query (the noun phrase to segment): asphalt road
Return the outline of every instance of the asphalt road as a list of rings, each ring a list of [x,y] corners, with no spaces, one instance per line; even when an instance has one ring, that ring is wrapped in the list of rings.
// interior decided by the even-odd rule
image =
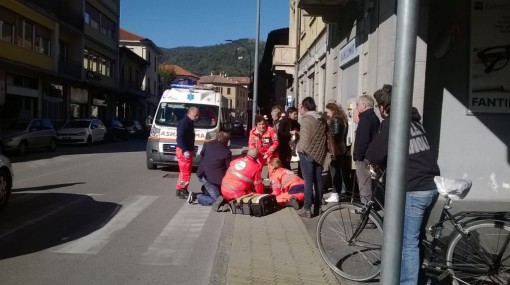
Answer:
[[[175,196],[176,168],[160,168],[156,170],[147,170],[145,163],[145,141],[137,139],[87,146],[73,146],[59,147],[56,152],[36,151],[23,156],[11,156],[15,175],[13,192],[7,208],[0,213],[0,284],[208,284],[225,215],[210,212],[210,208],[190,205]],[[199,189],[196,179],[191,182],[190,189]]]

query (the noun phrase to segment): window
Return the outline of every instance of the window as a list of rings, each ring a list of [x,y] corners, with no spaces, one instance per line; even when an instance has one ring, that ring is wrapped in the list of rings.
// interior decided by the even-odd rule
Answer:
[[[13,25],[7,22],[0,20],[0,40],[5,41],[11,43],[13,43]]]
[[[229,88],[227,88],[227,95],[230,95],[231,93],[231,89]]]
[[[84,12],[84,19],[85,23],[90,25],[90,22],[91,18],[90,13],[86,12]]]
[[[19,17],[16,23],[16,44],[23,47],[30,49],[34,48],[33,47],[34,27],[34,25]]]

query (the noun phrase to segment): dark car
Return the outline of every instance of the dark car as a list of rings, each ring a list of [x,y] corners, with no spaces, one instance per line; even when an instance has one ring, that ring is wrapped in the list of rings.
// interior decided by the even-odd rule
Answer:
[[[144,130],[141,123],[137,120],[126,120],[122,121],[122,123],[126,129],[127,129],[130,136],[137,137],[141,137],[144,132]]]
[[[240,122],[236,121],[238,122],[234,122],[231,129],[231,136],[234,137],[244,137],[245,135],[245,130],[244,125]]]
[[[110,140],[120,140],[118,139],[126,140],[129,138],[129,134],[128,130],[119,120],[115,119],[106,119],[108,120],[103,120],[103,122],[106,127],[106,137]]]

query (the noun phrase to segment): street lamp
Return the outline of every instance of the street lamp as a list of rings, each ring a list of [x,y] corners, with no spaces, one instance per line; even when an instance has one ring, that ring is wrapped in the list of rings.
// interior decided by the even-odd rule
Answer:
[[[226,40],[224,41],[240,45],[241,46],[248,52],[249,58],[249,75],[250,85],[253,81],[252,80],[252,75],[251,68],[252,70],[251,59],[252,61],[251,53],[248,47],[245,45],[239,42],[232,40]]]
[[[227,42],[233,43],[239,45],[245,49],[248,53],[249,57],[249,77],[248,92],[250,93],[252,92],[251,87],[253,82],[252,78],[252,74],[251,69],[252,71],[251,59],[252,61],[251,53],[248,47],[245,45],[239,42],[232,40],[224,40]],[[252,105],[254,103],[253,99],[252,101]],[[253,116],[252,116],[253,118],[255,117]],[[254,123],[254,118],[253,121]]]

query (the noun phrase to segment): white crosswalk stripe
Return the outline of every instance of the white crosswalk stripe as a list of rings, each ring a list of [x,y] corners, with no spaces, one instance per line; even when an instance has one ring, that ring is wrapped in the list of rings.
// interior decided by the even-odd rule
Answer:
[[[193,246],[199,237],[208,217],[211,212],[211,207],[202,207],[192,206],[185,203],[167,225],[149,248],[143,255],[142,264],[161,265],[187,265],[191,257]]]
[[[96,254],[114,238],[116,233],[127,226],[129,224],[158,198],[158,196],[145,196],[135,195],[127,197],[124,201],[120,203],[122,206],[121,210],[117,213],[113,219],[108,222],[105,226],[89,235],[82,238],[78,239],[55,251],[57,253],[90,254]]]

